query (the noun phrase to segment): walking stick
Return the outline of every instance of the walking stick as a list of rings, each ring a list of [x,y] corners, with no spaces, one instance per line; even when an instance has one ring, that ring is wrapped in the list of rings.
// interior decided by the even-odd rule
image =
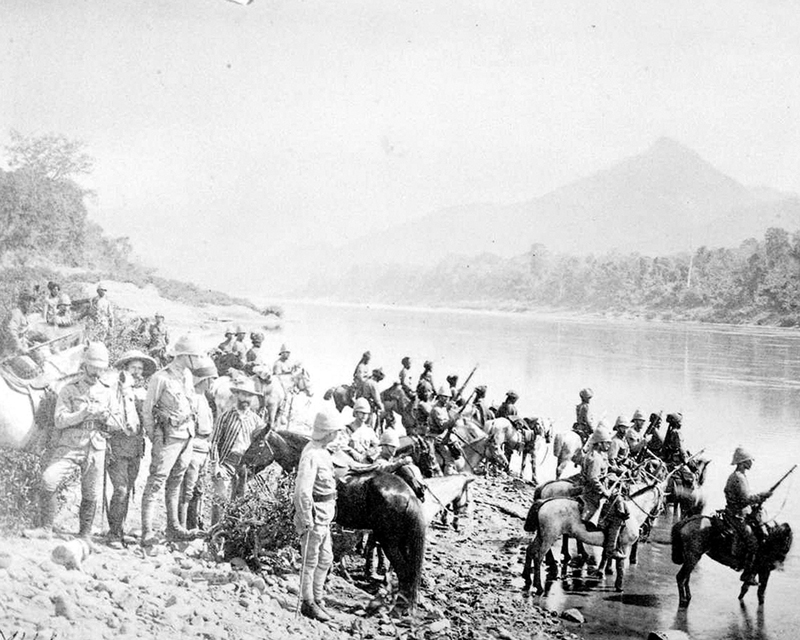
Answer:
[[[308,549],[312,526],[305,533],[305,541],[302,546],[302,562],[300,572],[299,588],[297,602],[295,612],[295,618],[299,618],[303,594],[305,570],[308,554]]]

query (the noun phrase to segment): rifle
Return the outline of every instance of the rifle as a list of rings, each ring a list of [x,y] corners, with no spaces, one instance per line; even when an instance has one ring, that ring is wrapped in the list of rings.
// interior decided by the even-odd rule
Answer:
[[[589,520],[590,523],[596,527],[598,526],[602,511],[609,499],[603,496],[600,501],[597,509]],[[612,485],[609,490],[609,494],[613,495],[616,489],[622,481],[628,474],[629,470],[624,471]]]
[[[796,464],[780,478],[774,485],[773,484],[770,488],[766,493],[764,500],[771,495],[786,478],[796,469],[798,465]]]
[[[470,381],[477,369],[479,365],[477,363],[475,366],[457,391],[455,396],[453,399],[454,401],[458,399]]]
[[[652,412],[649,424],[642,436],[643,447],[642,448],[637,455],[636,460],[637,463],[641,462],[644,456],[644,452],[649,450],[649,443],[647,439],[661,423],[661,417],[664,411],[661,411],[657,414]]]

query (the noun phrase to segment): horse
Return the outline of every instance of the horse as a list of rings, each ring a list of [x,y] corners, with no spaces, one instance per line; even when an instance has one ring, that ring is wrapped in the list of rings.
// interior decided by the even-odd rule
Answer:
[[[438,514],[451,507],[454,515],[452,525],[455,530],[459,530],[459,517],[467,513],[469,502],[468,490],[469,486],[477,477],[464,474],[451,475],[424,479],[424,483],[426,487],[426,499],[422,506],[426,522],[429,525]]]
[[[583,449],[584,443],[579,434],[573,430],[565,432],[560,432],[556,433],[553,439],[553,455],[557,460],[556,475],[556,479],[560,478],[568,462],[572,462],[576,467],[580,466],[583,455]]]
[[[737,571],[742,569],[743,559],[733,554],[731,537],[725,537],[724,526],[716,516],[696,515],[682,520],[674,525],[671,532],[672,550],[671,556],[674,563],[682,565],[676,576],[679,595],[679,608],[687,608],[691,600],[691,593],[689,582],[692,571],[705,553],[714,560]],[[787,523],[779,524],[774,523],[766,525],[766,533],[756,558],[756,569],[759,579],[757,594],[759,606],[764,604],[766,589],[771,572],[782,564],[790,551],[793,540],[792,530]],[[741,602],[750,588],[748,584],[742,584],[738,598]]]
[[[545,427],[545,422],[539,418],[522,418],[521,422],[523,426],[519,428],[506,417],[487,420],[484,430],[495,442],[496,447],[501,445],[506,458],[510,464],[514,451],[520,451],[521,457],[520,476],[524,471],[526,457],[530,456],[531,462],[531,472],[532,482],[536,485],[537,463],[535,455],[537,440],[542,437],[549,443],[552,426],[552,421],[549,429]]]
[[[346,528],[372,531],[377,542],[389,560],[397,575],[399,588],[398,601],[395,608],[400,612],[413,609],[417,602],[423,567],[427,521],[420,501],[406,482],[393,474],[378,471],[348,476],[346,481],[337,483],[337,506],[335,522]],[[298,433],[270,431],[245,453],[241,463],[256,473],[275,461],[285,470],[290,471],[297,467],[304,443],[308,443],[308,437]]]
[[[706,458],[696,458],[691,460],[679,471],[672,475],[667,486],[666,503],[673,506],[673,517],[685,518],[689,516],[701,514],[705,505],[703,490],[707,468],[710,460]]]
[[[381,392],[381,397],[386,412],[394,412],[400,415],[402,425],[407,431],[411,431],[416,427],[417,423],[415,413],[416,399],[409,396],[398,381],[393,384],[393,385]]]
[[[352,391],[352,386],[345,384],[329,388],[323,395],[323,400],[328,400],[333,399],[337,411],[342,412],[345,407],[353,407],[354,403]]]
[[[451,467],[458,473],[466,473],[477,474],[480,468],[480,463],[485,460],[499,465],[507,470],[508,462],[502,448],[495,439],[491,438],[474,420],[467,418],[457,418],[447,437],[444,446],[436,448],[436,457],[440,468],[445,469]],[[459,451],[455,455],[450,452],[450,443]]]
[[[543,593],[540,571],[540,565],[545,554],[559,538],[565,535],[575,538],[589,545],[602,547],[604,543],[604,532],[600,530],[588,530],[581,518],[581,509],[578,501],[567,498],[555,498],[547,500],[534,502],[529,511],[524,527],[525,531],[534,533],[533,538],[527,547],[525,563],[522,575],[524,582],[524,591],[531,590],[531,573],[533,568],[533,585],[537,593]],[[630,515],[620,530],[618,544],[626,556],[634,542],[638,541],[641,527],[647,520],[655,517],[663,504],[664,480],[646,486],[633,493],[625,500]],[[616,574],[615,589],[619,592],[623,591],[624,571],[624,558],[616,560]]]
[[[53,421],[54,395],[79,372],[84,347],[82,343],[54,353],[49,353],[42,363],[42,372],[34,379],[21,379],[8,369],[0,370],[0,445],[16,449],[35,449],[41,442],[40,429]],[[72,340],[74,333],[63,337]],[[44,401],[46,397],[51,397],[51,402]]]

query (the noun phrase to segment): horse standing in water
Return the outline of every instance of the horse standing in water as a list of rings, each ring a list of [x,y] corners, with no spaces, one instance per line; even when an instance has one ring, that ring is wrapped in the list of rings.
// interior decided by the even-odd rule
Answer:
[[[672,559],[674,563],[682,565],[676,576],[679,595],[679,608],[687,608],[691,600],[691,593],[689,582],[692,571],[704,554],[724,565],[739,571],[743,565],[743,558],[737,556],[733,553],[731,536],[724,536],[723,526],[715,516],[698,515],[687,518],[674,525],[671,532],[672,544]],[[766,524],[766,533],[757,556],[756,567],[759,580],[757,595],[759,604],[764,605],[765,593],[771,572],[784,562],[792,546],[793,534],[789,524]],[[741,601],[749,590],[749,585],[743,583],[738,597]]]
[[[495,447],[501,447],[509,464],[514,452],[518,451],[521,455],[520,476],[524,473],[526,458],[530,455],[531,467],[531,480],[535,485],[537,482],[537,461],[535,456],[537,445],[543,439],[549,444],[552,430],[552,421],[547,428],[545,421],[539,417],[521,419],[522,426],[518,427],[506,417],[488,420],[483,429],[494,441]]]
[[[531,586],[531,574],[533,570],[533,584],[537,593],[543,593],[540,568],[543,557],[558,539],[565,535],[575,538],[589,545],[603,547],[605,534],[602,530],[589,531],[581,518],[580,504],[574,499],[555,498],[548,500],[535,502],[530,509],[524,527],[525,531],[535,533],[527,548],[525,563],[522,575],[525,581],[524,590],[529,590]],[[662,506],[665,481],[659,481],[634,492],[627,500],[629,516],[619,533],[619,545],[626,555],[631,546],[638,540],[642,524],[647,520],[655,517]],[[615,587],[617,591],[622,591],[624,578],[624,558],[616,560],[616,576]]]
[[[553,441],[553,456],[557,459],[556,474],[556,479],[560,478],[567,464],[571,461],[576,467],[580,467],[581,461],[583,457],[583,450],[584,442],[576,431],[571,430],[566,432],[559,432],[555,434]]]
[[[346,528],[372,531],[376,540],[389,560],[397,575],[399,587],[398,601],[395,606],[400,612],[413,609],[417,602],[423,567],[427,524],[422,504],[405,480],[392,474],[379,471],[348,476],[346,481],[337,483],[337,511],[335,522]],[[308,436],[291,432],[278,432],[271,430],[249,447],[241,462],[252,472],[257,473],[275,460],[286,472],[296,469],[303,448],[309,440]]]

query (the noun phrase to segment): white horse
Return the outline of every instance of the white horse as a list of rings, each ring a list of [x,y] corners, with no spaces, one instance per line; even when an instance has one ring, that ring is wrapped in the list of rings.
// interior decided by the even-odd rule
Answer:
[[[553,441],[553,455],[557,458],[556,479],[560,478],[568,462],[572,462],[575,466],[579,467],[583,456],[583,443],[579,435],[574,431],[571,430],[566,432],[559,432],[555,434]]]

